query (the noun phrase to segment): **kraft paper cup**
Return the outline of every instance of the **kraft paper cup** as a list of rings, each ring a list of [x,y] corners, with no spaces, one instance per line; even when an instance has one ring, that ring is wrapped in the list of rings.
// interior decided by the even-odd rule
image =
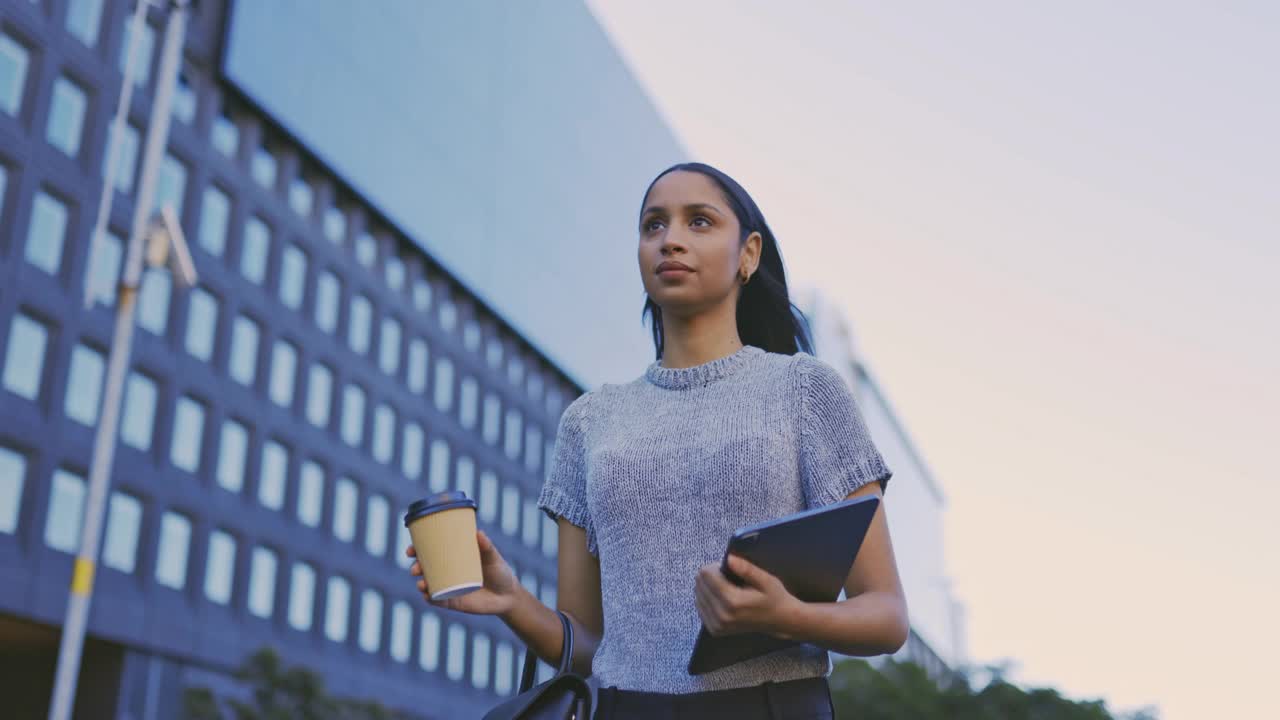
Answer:
[[[460,490],[436,494],[412,503],[404,518],[433,602],[467,594],[483,587],[483,577],[477,537],[476,514],[476,503]]]

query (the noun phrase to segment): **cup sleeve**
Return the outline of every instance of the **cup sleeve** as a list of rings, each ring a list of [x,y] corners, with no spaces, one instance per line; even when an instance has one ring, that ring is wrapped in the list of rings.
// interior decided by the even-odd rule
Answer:
[[[537,500],[537,505],[551,519],[562,517],[587,532],[588,552],[598,557],[595,531],[586,497],[586,482],[587,468],[585,446],[587,415],[590,392],[580,396],[567,406],[559,421],[550,462],[545,480]]]
[[[796,354],[794,379],[799,400],[799,470],[807,510],[843,500],[852,492],[872,481],[879,482],[883,493],[892,474],[871,437],[850,387],[832,366],[810,354],[801,352]]]

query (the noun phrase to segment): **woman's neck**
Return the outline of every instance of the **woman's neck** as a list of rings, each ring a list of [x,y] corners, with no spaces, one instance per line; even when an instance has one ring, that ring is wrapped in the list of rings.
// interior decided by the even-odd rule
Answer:
[[[663,324],[663,355],[659,364],[666,368],[684,368],[703,364],[734,353],[744,347],[736,329],[736,318],[730,316],[728,320],[704,315],[689,318],[667,317],[664,313]]]

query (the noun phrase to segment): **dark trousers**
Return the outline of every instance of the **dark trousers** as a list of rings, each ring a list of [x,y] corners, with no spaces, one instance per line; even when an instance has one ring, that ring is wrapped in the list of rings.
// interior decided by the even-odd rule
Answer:
[[[826,677],[815,677],[782,682],[767,681],[762,684],[749,687],[681,694],[654,693],[623,690],[614,686],[598,688],[595,720],[834,720],[834,710]]]

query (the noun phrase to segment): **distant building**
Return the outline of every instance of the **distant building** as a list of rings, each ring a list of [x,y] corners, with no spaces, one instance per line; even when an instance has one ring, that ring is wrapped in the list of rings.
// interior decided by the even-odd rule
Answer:
[[[943,532],[946,499],[941,486],[924,461],[906,429],[906,420],[896,413],[871,371],[869,359],[860,351],[847,316],[819,291],[802,287],[792,300],[808,315],[814,334],[816,355],[836,368],[849,384],[878,449],[893,472],[886,494],[886,508],[895,554],[908,603],[911,625],[909,641],[894,658],[915,661],[938,679],[967,663],[964,605],[954,596],[947,567]]]

